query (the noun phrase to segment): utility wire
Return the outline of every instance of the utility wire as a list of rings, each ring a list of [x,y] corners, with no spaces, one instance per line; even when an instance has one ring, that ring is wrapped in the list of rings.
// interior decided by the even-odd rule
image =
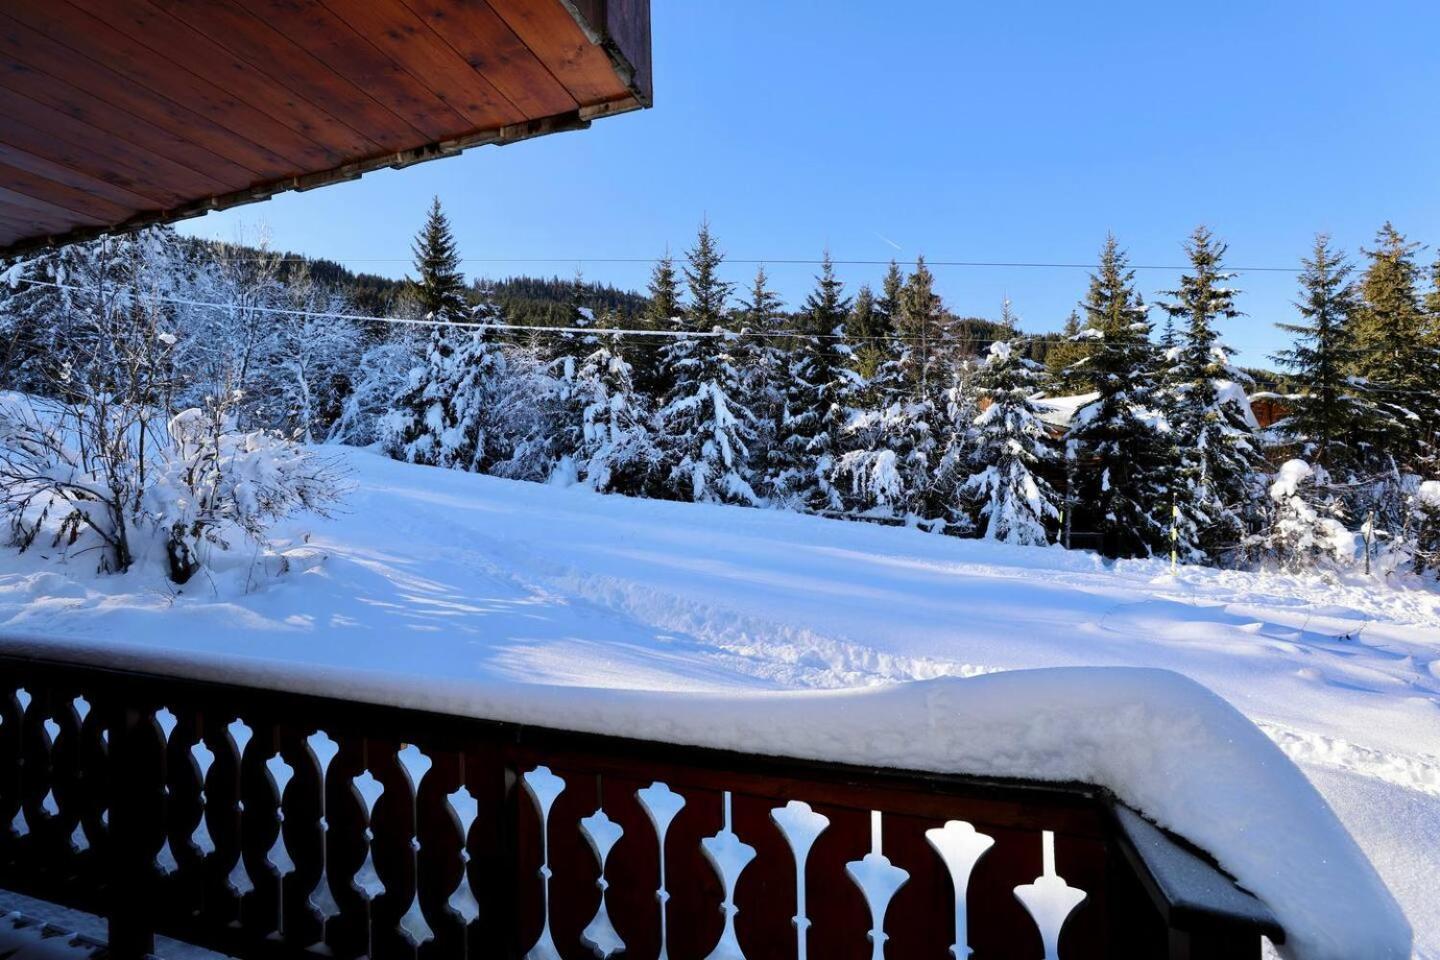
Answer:
[[[448,327],[489,331],[516,331],[550,335],[625,336],[678,339],[715,338],[742,340],[747,338],[843,340],[852,343],[928,343],[938,348],[958,346],[980,348],[1015,339],[1030,343],[1078,345],[1090,351],[1132,349],[1132,345],[1107,343],[1102,340],[1086,338],[1052,337],[1019,333],[1010,338],[961,337],[904,335],[857,337],[846,334],[821,334],[790,330],[761,331],[717,329],[706,331],[686,331],[633,328],[556,326],[438,320],[431,318],[407,318],[224,303],[156,294],[149,298],[165,303],[227,311],[248,311],[276,315],[424,327]],[[104,288],[14,277],[13,282],[80,293],[104,293]],[[1362,392],[1431,396],[1433,391],[1366,385]]]
[[[653,264],[670,257],[459,257],[458,261],[473,263],[517,264],[541,263],[552,264]],[[968,260],[926,260],[926,267],[1049,269],[1068,269],[1091,270],[1099,269],[1100,264],[1080,262],[990,261]],[[314,257],[276,257],[256,256],[232,257],[212,255],[208,258],[218,262],[313,262],[323,260],[341,264],[358,263],[413,263],[410,258],[349,258],[318,255]],[[798,265],[821,266],[825,260],[805,258],[737,258],[726,256],[723,263],[751,265]],[[1225,271],[1236,273],[1270,272],[1283,273],[1301,273],[1304,268],[1273,266],[1227,266]],[[892,263],[909,264],[909,260],[883,259],[831,259],[832,265],[855,266],[887,266]],[[1142,270],[1181,271],[1192,269],[1192,265],[1128,264],[1127,269]]]

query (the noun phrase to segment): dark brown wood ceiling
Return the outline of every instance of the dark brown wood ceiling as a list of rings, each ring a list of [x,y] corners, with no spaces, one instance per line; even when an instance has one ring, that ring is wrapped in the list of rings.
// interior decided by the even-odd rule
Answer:
[[[504,143],[587,124],[596,117],[650,105],[649,0],[8,0],[0,6],[0,255],[265,198],[279,191],[314,187],[385,166],[402,166],[484,143]]]

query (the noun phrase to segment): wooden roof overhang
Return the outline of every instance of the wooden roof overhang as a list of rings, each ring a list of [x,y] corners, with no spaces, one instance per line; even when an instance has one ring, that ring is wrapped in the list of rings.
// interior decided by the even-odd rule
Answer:
[[[282,191],[309,189],[383,167],[400,167],[488,143],[503,144],[555,131],[583,128],[594,118],[651,105],[649,0],[10,0],[0,5],[0,256],[260,200]]]

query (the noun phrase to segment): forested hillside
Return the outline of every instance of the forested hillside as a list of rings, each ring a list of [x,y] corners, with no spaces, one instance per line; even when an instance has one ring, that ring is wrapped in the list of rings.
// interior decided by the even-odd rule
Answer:
[[[526,480],[577,482],[607,493],[790,509],[1017,543],[1093,547],[1112,557],[1157,555],[1207,565],[1345,566],[1426,572],[1440,562],[1440,268],[1417,263],[1419,247],[1386,223],[1358,269],[1322,236],[1302,264],[1295,316],[1282,325],[1295,344],[1275,357],[1282,374],[1236,368],[1221,334],[1242,309],[1220,239],[1201,227],[1187,241],[1189,267],[1174,290],[1141,291],[1119,241],[1109,237],[1063,334],[1025,334],[1006,301],[994,320],[960,317],[945,306],[923,257],[907,268],[893,262],[880,287],[849,289],[826,257],[804,302],[782,304],[762,267],[742,289],[729,281],[719,240],[704,224],[682,260],[658,259],[644,296],[575,278],[469,278],[437,201],[417,242],[409,279],[394,281],[265,248],[200,242],[161,228],[56,250],[7,265],[0,291],[0,375],[6,388],[81,404],[113,396],[117,355],[137,371],[129,401],[170,411],[219,405],[237,429],[273,431],[298,441],[377,444],[397,459]],[[1261,392],[1279,421],[1261,429],[1246,395]]]

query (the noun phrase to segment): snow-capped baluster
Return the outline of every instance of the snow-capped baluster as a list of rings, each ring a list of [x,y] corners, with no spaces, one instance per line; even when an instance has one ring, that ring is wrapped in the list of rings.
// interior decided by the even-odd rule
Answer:
[[[1045,951],[1044,960],[1059,960],[1059,940],[1062,928],[1071,913],[1086,897],[1086,892],[1070,886],[1056,872],[1055,861],[1054,832],[1044,831],[1042,836],[1043,850],[1043,873],[1031,884],[1017,886],[1013,892],[1037,925]]]
[[[794,858],[796,875],[796,914],[791,921],[796,930],[797,944],[797,960],[807,960],[807,932],[810,925],[806,905],[806,864],[811,847],[830,822],[828,818],[816,812],[805,802],[791,800],[784,807],[772,809],[771,816],[787,842]]]
[[[867,936],[872,944],[872,960],[883,960],[885,943],[889,937],[884,931],[884,918],[890,902],[898,890],[908,881],[910,873],[893,865],[882,853],[882,825],[880,811],[871,811],[871,851],[860,860],[847,863],[846,872],[861,891],[870,910],[872,926]]]
[[[556,775],[547,767],[542,765],[523,775],[524,787],[536,806],[541,821],[542,863],[539,873],[542,883],[543,926],[540,937],[526,955],[526,960],[560,960],[560,954],[553,940],[550,924],[550,881],[552,874],[549,862],[548,823],[553,804],[565,788],[565,781]]]
[[[656,898],[659,908],[660,930],[660,942],[657,960],[668,960],[668,901],[670,897],[667,887],[665,842],[668,829],[674,818],[686,804],[684,798],[671,790],[666,784],[656,781],[648,787],[637,791],[636,795],[647,815],[656,833],[659,853],[659,882]]]
[[[605,876],[606,862],[610,851],[623,834],[623,828],[608,817],[602,809],[597,809],[595,813],[579,821],[581,832],[591,847],[599,863],[600,872],[596,885],[601,892],[599,906],[594,917],[582,932],[581,939],[602,960],[624,950],[625,945],[610,919],[606,898],[609,884]]]
[[[967,892],[971,874],[976,863],[994,844],[994,838],[978,832],[969,822],[950,820],[943,827],[926,830],[926,839],[943,861],[951,878],[955,901],[955,939],[950,951],[955,960],[967,960],[972,951],[968,944]]]
[[[459,824],[461,844],[459,853],[462,864],[468,865],[471,858],[465,844],[472,826],[478,816],[478,801],[463,784],[453,793],[447,795],[446,799]],[[448,906],[457,913],[467,926],[478,918],[480,912],[478,903],[471,887],[468,870],[462,870],[456,887],[447,900]]]
[[[745,960],[735,929],[735,916],[739,912],[734,902],[736,887],[741,874],[756,855],[755,849],[741,841],[732,829],[731,793],[727,790],[723,794],[723,828],[717,835],[701,839],[702,851],[721,881],[724,893],[721,909],[725,919],[722,934],[707,960]]]

